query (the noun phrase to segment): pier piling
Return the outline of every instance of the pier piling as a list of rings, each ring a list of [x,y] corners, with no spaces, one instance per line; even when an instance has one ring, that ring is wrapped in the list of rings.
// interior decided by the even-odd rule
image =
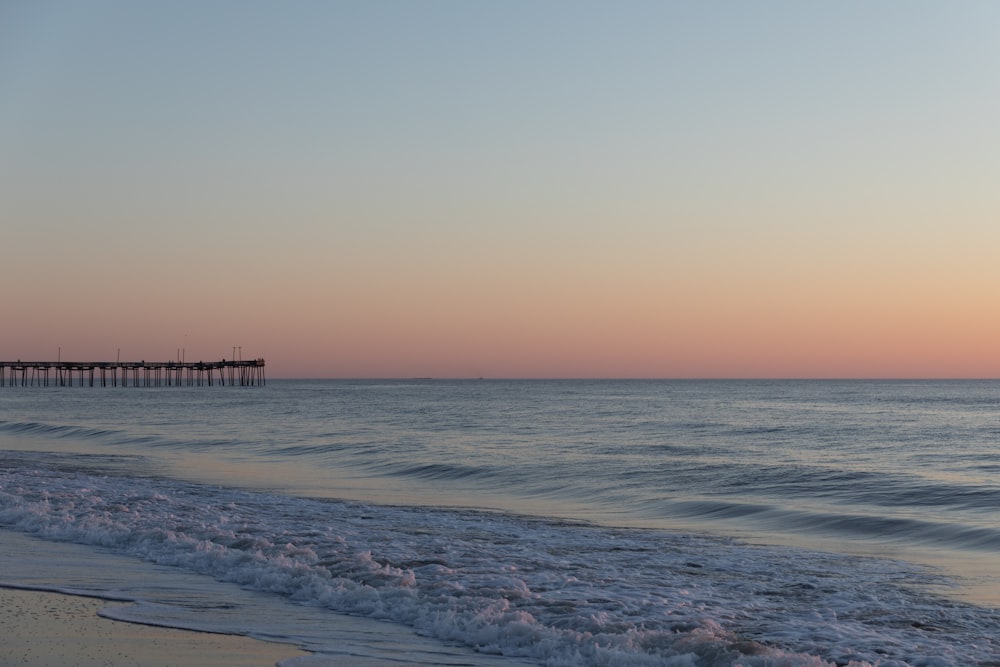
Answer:
[[[119,386],[119,370],[121,374],[121,387],[201,386],[214,386],[214,374],[218,375],[218,384],[225,387],[227,373],[230,386],[262,386],[266,383],[264,371],[265,363],[263,358],[248,360],[225,360],[210,362],[182,362],[178,361],[162,362],[120,362],[16,361],[0,361],[0,386],[50,386],[50,375],[54,370],[55,380],[51,384],[57,386],[74,386],[74,375],[79,376],[79,386],[95,386],[95,381],[102,387],[108,386],[109,374],[112,386]]]

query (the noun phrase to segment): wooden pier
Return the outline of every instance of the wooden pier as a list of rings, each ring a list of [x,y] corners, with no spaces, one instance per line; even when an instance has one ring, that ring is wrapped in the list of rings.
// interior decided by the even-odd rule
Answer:
[[[265,384],[264,359],[242,360],[224,360],[213,362],[182,362],[178,361],[152,362],[143,361],[135,362],[0,361],[0,386],[112,386],[153,387],[176,386],[213,386],[213,384],[237,386],[261,386]]]

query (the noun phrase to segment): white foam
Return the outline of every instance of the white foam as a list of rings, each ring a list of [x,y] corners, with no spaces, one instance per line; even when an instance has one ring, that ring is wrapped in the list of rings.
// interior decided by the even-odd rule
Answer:
[[[790,549],[751,547],[730,541],[689,534],[602,528],[478,512],[389,507],[310,500],[151,479],[89,475],[38,468],[0,471],[0,525],[54,539],[100,546],[322,608],[405,624],[428,636],[472,646],[482,652],[520,658],[552,666],[722,665],[810,667],[830,664],[883,667],[968,665],[994,658],[1000,649],[991,632],[1000,622],[993,611],[941,601],[913,584],[930,585],[933,575],[904,563]]]

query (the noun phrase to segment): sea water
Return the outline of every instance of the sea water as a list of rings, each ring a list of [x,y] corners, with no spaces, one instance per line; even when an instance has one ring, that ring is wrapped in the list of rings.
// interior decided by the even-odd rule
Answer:
[[[265,387],[0,387],[0,584],[68,590],[139,603],[107,612],[117,617],[179,627],[240,633],[294,643],[316,653],[294,664],[359,664],[775,666],[848,665],[890,667],[1000,665],[1000,381],[269,381]],[[397,629],[411,638],[394,646],[380,644],[378,627]]]

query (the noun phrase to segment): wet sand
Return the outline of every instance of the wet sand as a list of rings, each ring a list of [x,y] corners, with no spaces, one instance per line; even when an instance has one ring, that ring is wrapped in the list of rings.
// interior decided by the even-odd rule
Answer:
[[[266,642],[238,636],[195,632],[150,626],[107,619],[97,615],[100,609],[119,604],[105,600],[40,591],[0,588],[0,665],[7,667],[44,667],[65,666],[90,667],[272,667],[280,661],[307,654],[289,645]]]

